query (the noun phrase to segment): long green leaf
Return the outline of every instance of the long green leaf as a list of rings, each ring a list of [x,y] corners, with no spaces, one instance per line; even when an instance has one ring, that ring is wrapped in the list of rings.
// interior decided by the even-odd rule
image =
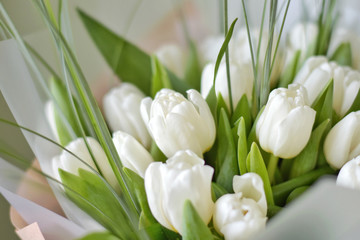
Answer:
[[[115,236],[108,232],[98,232],[96,233],[92,233],[83,237],[77,240],[120,240],[119,238]]]
[[[233,176],[237,175],[239,174],[237,161],[236,156],[236,151],[235,144],[233,139],[232,130],[226,113],[224,109],[221,109],[220,117],[219,122],[219,126],[217,130],[217,139],[218,143],[217,156],[217,163],[216,170],[218,170],[218,173],[216,177],[216,183],[220,185],[225,188],[228,192],[232,192],[232,186]]]
[[[80,198],[71,191],[65,190],[70,199],[75,202],[78,206],[84,210],[97,221],[117,236],[124,239],[137,239],[135,234],[133,233],[132,228],[125,216],[124,211],[120,204],[100,179],[94,174],[82,169],[79,169],[79,177],[59,169],[59,172],[63,183],[68,186],[83,197],[89,201],[92,205]],[[99,214],[98,209],[106,215]]]
[[[154,98],[157,92],[164,88],[172,89],[172,88],[167,72],[165,68],[160,62],[156,56],[152,56],[151,58],[152,74],[152,83],[151,96]]]
[[[204,239],[209,240],[214,239],[210,230],[203,221],[192,204],[190,200],[186,200],[184,204],[183,217],[183,224],[182,226],[183,230],[182,239],[185,240],[197,240]]]
[[[319,146],[320,144],[326,129],[329,128],[329,125],[330,119],[326,120],[322,123],[313,131],[309,140],[306,146],[294,160],[290,174],[290,178],[294,178],[302,175],[312,170],[316,167],[318,156]]]
[[[334,85],[333,80],[331,80],[319,95],[314,102],[312,106],[313,109],[317,112],[316,115],[314,126],[316,127],[317,126],[323,122],[328,119],[332,120],[333,112],[332,104],[333,100],[333,89]]]
[[[331,61],[335,61],[340,65],[352,67],[352,52],[351,45],[349,42],[345,42],[340,44],[333,54],[330,59]]]
[[[79,15],[95,44],[109,65],[117,76],[123,81],[132,83],[142,90],[146,95],[151,96],[151,78],[152,80],[151,61],[150,56],[122,37],[117,35],[81,10],[78,10]],[[184,94],[185,94],[186,90],[190,88],[185,82],[178,79],[172,72],[169,76],[171,83],[175,90]]]
[[[285,203],[286,199],[291,192],[295,189],[299,187],[309,185],[316,181],[319,178],[327,174],[334,174],[335,172],[334,170],[329,167],[326,167],[315,170],[303,175],[274,186],[272,188],[274,199],[276,204],[281,206]]]
[[[237,154],[239,170],[240,174],[242,175],[248,172],[246,166],[246,160],[248,153],[247,138],[246,133],[246,129],[245,125],[246,125],[245,121],[243,117],[241,117],[240,120],[238,128],[237,134],[239,138],[238,141]]]
[[[247,169],[249,172],[253,172],[258,174],[262,179],[263,181],[265,194],[266,196],[267,204],[271,206],[274,205],[274,200],[269,178],[265,164],[260,151],[256,143],[252,143],[250,151],[247,158]]]

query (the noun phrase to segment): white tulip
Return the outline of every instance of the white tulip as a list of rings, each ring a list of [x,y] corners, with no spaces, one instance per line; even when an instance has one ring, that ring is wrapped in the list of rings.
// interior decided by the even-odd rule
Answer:
[[[178,151],[173,157],[168,159],[165,164],[160,162],[155,162],[151,164],[146,171],[144,180],[146,193],[150,209],[153,215],[161,225],[171,230],[182,233],[183,209],[185,201],[189,199],[205,224],[208,224],[212,216],[214,204],[211,197],[211,184],[212,176],[214,171],[212,167],[204,165],[204,161],[191,151]]]
[[[329,81],[333,79],[334,83],[333,98],[333,107],[336,113],[341,117],[345,115],[353,103],[360,88],[360,72],[351,69],[347,67],[338,66],[335,62],[328,62],[327,58],[320,56],[312,57],[307,60],[295,78],[294,83],[300,83],[307,89],[309,98],[309,104],[311,105],[319,95]]]
[[[306,89],[299,85],[290,85],[289,89],[281,88],[275,89],[270,93],[268,101],[264,110],[260,117],[256,126],[256,131],[257,137],[261,146],[265,151],[273,153],[276,156],[283,158],[292,158],[299,154],[306,145],[310,137],[315,118],[316,112],[311,108],[307,104]]]
[[[183,50],[177,45],[173,44],[165,44],[167,45],[162,45],[160,48],[155,51],[155,54],[162,64],[165,66],[176,75],[181,78],[185,77],[184,76],[185,70],[186,57]]]
[[[88,150],[83,138],[78,138],[68,144],[65,148],[74,154],[87,164],[87,165],[82,162],[77,158],[65,150],[64,149],[60,155],[53,158],[52,164],[55,178],[61,181],[58,171],[59,168],[76,175],[78,175],[79,168],[87,170],[92,171],[91,169],[97,170],[96,166]],[[86,140],[89,146],[96,161],[96,163],[105,179],[109,182],[109,184],[115,188],[118,188],[118,183],[116,178],[109,163],[106,155],[100,144],[93,138],[87,136]]]
[[[300,70],[297,74],[294,80],[294,83],[300,83],[306,88],[309,101],[309,105],[312,105],[315,100],[324,88],[329,81],[331,80],[332,76],[331,66],[330,66],[326,57],[320,56],[316,56],[314,57],[310,57],[304,64]]]
[[[205,39],[205,40],[199,47],[200,54],[202,58],[202,62],[206,63],[211,62],[216,62],[216,61],[222,45],[224,41],[224,37],[223,35],[220,35],[212,37]]]
[[[318,29],[317,25],[311,22],[306,22],[308,23],[299,23],[292,27],[290,31],[287,36],[287,57],[286,62],[290,62],[293,57],[296,51],[301,50],[301,55],[300,59],[304,61],[307,54],[307,53],[316,43],[316,37],[318,33]]]
[[[264,189],[263,182],[261,178],[258,174],[249,172],[251,173],[247,173],[240,176],[234,176],[233,181],[233,189],[235,193],[242,193],[242,197],[246,198],[250,198],[254,200],[258,205],[262,211],[264,216],[266,216],[267,212],[267,206],[266,197]]]
[[[153,161],[153,159],[149,152],[134,138],[130,135],[124,132],[118,131],[113,134],[113,141],[116,149],[118,153],[123,166],[128,168],[138,174],[139,176],[144,177],[147,168]]]
[[[337,185],[349,188],[360,190],[360,156],[357,156],[357,157],[351,160],[344,165],[341,169],[337,177],[336,185],[337,183]]]
[[[348,161],[354,158],[360,154],[360,111],[349,113],[346,117],[345,117],[332,128],[328,134],[325,140],[324,145],[324,152],[326,159],[330,166],[334,168],[339,169]]]
[[[196,90],[187,90],[188,100],[181,94],[169,89],[163,89],[156,94],[154,101],[149,98],[144,99],[141,104],[141,111],[144,121],[147,125],[150,133],[161,151],[168,157],[173,156],[177,151],[189,149],[194,152],[200,157],[206,151],[210,149],[214,142],[216,133],[214,120],[210,110],[206,102]]]
[[[248,239],[261,230],[265,228],[266,221],[267,207],[263,185],[261,177],[254,173],[248,173],[241,176],[234,176],[233,182],[234,194],[227,194],[218,199],[215,204],[214,216],[213,220],[215,229],[224,236],[226,240]]]
[[[103,100],[104,114],[109,126],[112,131],[116,131],[120,130],[125,132],[131,135],[140,142],[147,148],[149,148],[151,143],[151,138],[145,125],[141,117],[140,112],[140,105],[141,101],[145,96],[135,85],[128,83],[122,83],[119,87],[113,88],[110,92],[106,94]]]
[[[230,66],[230,72],[231,88],[233,107],[235,108],[241,97],[245,94],[250,102],[252,98],[253,80],[253,75],[252,68],[251,64],[247,63],[238,64],[234,61],[230,61],[229,68]],[[224,99],[229,110],[230,108],[230,100],[228,88],[227,76],[226,65],[224,61],[219,67],[215,82],[215,91],[217,95],[221,94]],[[201,83],[201,92],[203,97],[206,98],[213,84],[214,76],[214,72],[215,64],[208,64],[204,69],[202,74]]]

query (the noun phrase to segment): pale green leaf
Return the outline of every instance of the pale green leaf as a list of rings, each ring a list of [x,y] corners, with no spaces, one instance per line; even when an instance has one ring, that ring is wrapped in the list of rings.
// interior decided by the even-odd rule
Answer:
[[[329,124],[330,120],[326,120],[318,126],[312,133],[308,142],[304,149],[296,157],[293,161],[294,161],[291,169],[290,176],[290,178],[294,178],[302,175],[308,172],[309,172],[315,168],[317,163],[318,155],[320,144],[324,134],[326,129],[329,129]]]
[[[216,183],[220,185],[225,188],[228,192],[232,192],[232,186],[233,176],[239,174],[237,161],[236,156],[236,151],[235,144],[233,139],[232,130],[226,113],[224,109],[221,109],[217,132],[217,140],[218,144],[216,160]]]
[[[204,239],[209,240],[213,239],[213,236],[210,230],[207,226],[203,221],[192,204],[190,200],[186,200],[184,204],[183,215],[183,224],[182,226],[183,230],[182,239],[185,240],[197,240]]]
[[[339,65],[352,67],[352,51],[351,46],[349,42],[345,42],[340,44],[331,57],[330,60],[333,61],[337,62]]]

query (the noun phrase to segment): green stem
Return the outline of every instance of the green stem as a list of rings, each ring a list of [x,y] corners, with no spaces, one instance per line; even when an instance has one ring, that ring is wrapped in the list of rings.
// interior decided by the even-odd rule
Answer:
[[[226,65],[227,79],[229,96],[230,110],[230,115],[232,115],[233,109],[233,104],[231,86],[230,70],[229,59],[229,49],[228,46],[225,53],[226,61]],[[224,0],[224,17],[225,37],[227,36],[228,30],[228,1],[226,0]]]
[[[270,154],[270,157],[267,169],[268,171],[268,172],[270,183],[273,183],[274,181],[275,172],[277,167],[279,158],[275,156],[272,154]]]
[[[313,171],[293,179],[287,181],[277,185],[273,186],[272,189],[274,200],[276,205],[280,205],[284,204],[287,197],[293,190],[299,187],[309,185],[316,181],[319,178],[324,175],[329,174],[334,174],[335,172],[332,168],[328,167],[324,167]]]

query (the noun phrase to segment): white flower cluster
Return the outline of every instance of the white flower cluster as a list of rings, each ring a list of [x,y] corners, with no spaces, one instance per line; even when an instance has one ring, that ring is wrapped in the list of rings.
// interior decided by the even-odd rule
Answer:
[[[208,224],[212,218],[216,231],[227,239],[248,239],[255,233],[264,228],[267,220],[267,205],[262,178],[254,173],[247,173],[233,178],[233,194],[225,194],[213,203],[211,189],[214,169],[204,163],[203,154],[212,148],[216,137],[215,120],[205,99],[213,85],[216,54],[224,38],[209,39],[202,47],[202,55],[208,63],[203,69],[201,83],[201,93],[192,89],[187,91],[187,98],[181,94],[169,89],[159,90],[153,100],[147,97],[131,83],[124,83],[110,91],[104,98],[104,113],[110,128],[113,132],[113,142],[124,167],[129,168],[143,178],[148,202],[152,214],[160,224],[169,229],[182,234],[183,207],[186,200],[190,200],[204,223]],[[335,113],[341,120],[330,130],[325,139],[323,147],[325,157],[331,167],[338,169],[342,168],[338,176],[338,185],[360,189],[360,111],[348,113],[360,89],[360,73],[352,68],[341,66],[323,56],[315,56],[306,60],[294,79],[294,83],[285,88],[277,88],[273,89],[255,127],[257,139],[262,149],[280,158],[287,159],[296,157],[307,146],[313,130],[317,113],[312,107],[329,82],[333,81],[333,95],[332,106]],[[225,61],[221,63],[214,84],[216,95],[221,94],[228,108],[231,100],[235,107],[244,94],[250,101],[253,96],[254,77],[246,30],[241,30],[230,43],[230,68],[232,100],[228,91],[227,73]],[[66,151],[53,159],[54,174],[59,180],[58,167],[77,175],[79,168],[100,172],[113,188],[118,188],[116,179],[107,161],[106,155],[98,142],[92,138],[73,140],[66,148],[85,162],[79,161]],[[316,25],[296,26],[290,34],[288,43],[289,53],[287,60],[298,50],[302,50],[301,59],[306,57],[305,51],[315,44],[312,36],[317,33]],[[184,58],[182,52],[175,46],[168,46],[156,52],[160,61],[179,76],[184,72]],[[149,151],[152,144],[156,145],[167,158],[166,162],[155,162]],[[282,54],[274,67],[271,79],[274,84],[279,77]],[[259,52],[260,58],[264,58],[267,46],[261,43]],[[267,43],[268,35],[264,33],[262,43]],[[50,120],[53,110],[50,105],[48,112]]]

